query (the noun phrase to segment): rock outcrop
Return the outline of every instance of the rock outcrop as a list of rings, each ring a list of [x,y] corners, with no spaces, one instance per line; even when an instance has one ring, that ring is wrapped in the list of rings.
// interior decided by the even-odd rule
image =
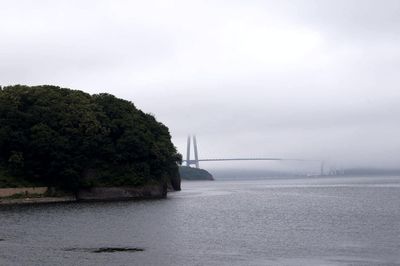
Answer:
[[[119,200],[140,199],[144,199],[165,198],[167,195],[167,184],[163,185],[149,185],[138,187],[95,187],[84,189],[80,189],[77,194],[77,201],[102,201]]]

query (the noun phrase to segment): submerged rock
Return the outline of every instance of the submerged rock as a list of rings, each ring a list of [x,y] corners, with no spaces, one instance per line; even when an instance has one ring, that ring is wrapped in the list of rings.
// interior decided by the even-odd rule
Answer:
[[[136,248],[128,247],[124,247],[126,248],[120,247],[103,247],[101,248],[69,248],[64,250],[67,251],[78,251],[96,253],[105,253],[124,252],[140,252],[144,251],[144,249],[135,247]]]
[[[119,252],[137,252],[144,251],[144,249],[140,248],[116,248],[108,247],[106,248],[101,248],[91,251],[94,253],[102,253]]]

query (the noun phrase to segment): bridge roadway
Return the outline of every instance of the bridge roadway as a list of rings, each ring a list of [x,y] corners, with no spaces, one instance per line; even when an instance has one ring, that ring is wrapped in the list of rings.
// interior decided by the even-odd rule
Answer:
[[[312,161],[319,162],[322,160],[315,160],[299,159],[295,159],[275,158],[271,158],[257,157],[255,158],[216,158],[208,159],[188,160],[182,160],[182,162],[188,162],[193,163],[197,161],[199,162],[204,161],[202,162],[211,161],[307,161],[311,162]]]
[[[193,164],[196,165],[196,168],[199,168],[199,162],[209,162],[228,161],[288,161],[315,162],[319,162],[321,166],[321,177],[324,173],[324,162],[323,160],[303,159],[294,159],[286,158],[288,159],[283,158],[263,157],[256,157],[254,158],[220,158],[189,160],[182,160],[182,163],[186,163],[186,166],[189,166]]]
[[[291,161],[316,162],[320,162],[321,164],[321,172],[323,172],[324,161],[320,160],[316,160],[298,159],[289,159],[270,157],[264,157],[242,158],[221,158],[199,159],[198,157],[198,153],[196,137],[194,134],[191,138],[190,134],[187,139],[187,149],[186,160],[182,160],[182,163],[185,163],[188,167],[191,165],[195,165],[197,169],[198,167],[199,169],[199,162],[207,162],[230,161]],[[194,159],[190,159],[190,153],[191,141],[193,138],[194,155]]]
[[[269,160],[278,161],[283,160],[285,159],[277,158],[213,158],[211,159],[199,159],[196,161],[204,161],[202,162],[211,161],[256,161],[265,160]],[[194,162],[197,160],[189,160],[189,162]],[[183,162],[187,162],[187,160],[183,160]]]

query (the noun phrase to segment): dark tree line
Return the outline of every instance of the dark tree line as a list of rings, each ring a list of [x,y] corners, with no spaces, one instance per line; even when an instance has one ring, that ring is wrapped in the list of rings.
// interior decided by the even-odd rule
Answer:
[[[154,182],[164,182],[172,178],[176,180],[179,174],[177,164],[182,160],[172,143],[168,128],[158,121],[151,115],[138,110],[131,102],[117,98],[109,94],[101,94],[91,95],[80,91],[50,86],[37,86],[31,87],[18,85],[0,88],[0,167],[11,175],[32,182],[74,190],[80,187],[95,186],[138,186]]]

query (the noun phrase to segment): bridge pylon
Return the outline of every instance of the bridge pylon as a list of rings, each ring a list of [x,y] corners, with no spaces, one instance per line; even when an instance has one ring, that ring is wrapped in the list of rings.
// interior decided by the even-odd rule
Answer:
[[[197,143],[196,136],[194,135],[192,136],[188,135],[187,142],[187,147],[186,162],[186,166],[190,167],[190,165],[195,165],[196,168],[199,168],[199,164],[198,153]],[[193,140],[194,159],[195,160],[191,160],[190,157],[191,144],[191,140]]]

